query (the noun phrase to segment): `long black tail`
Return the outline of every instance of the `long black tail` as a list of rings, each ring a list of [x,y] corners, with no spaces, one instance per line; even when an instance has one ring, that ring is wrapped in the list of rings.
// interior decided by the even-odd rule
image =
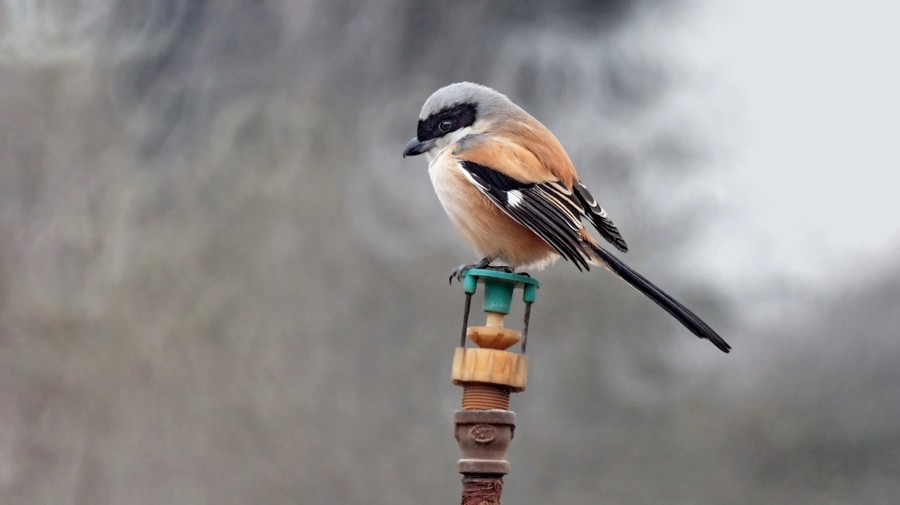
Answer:
[[[715,331],[691,311],[613,255],[599,247],[593,247],[594,251],[602,261],[615,273],[635,288],[655,302],[697,336],[708,340],[723,352],[728,353],[731,348]]]

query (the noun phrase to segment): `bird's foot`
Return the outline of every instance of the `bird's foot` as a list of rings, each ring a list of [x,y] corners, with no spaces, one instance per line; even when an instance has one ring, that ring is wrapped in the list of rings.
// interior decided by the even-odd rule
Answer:
[[[465,276],[466,272],[472,269],[486,269],[503,271],[508,273],[512,273],[512,269],[505,266],[491,266],[490,264],[495,258],[486,257],[477,263],[468,265],[464,264],[457,267],[451,271],[449,278],[449,282],[451,285],[454,278],[461,282]]]
[[[517,275],[518,275],[531,278],[532,277],[529,273],[525,272],[514,272],[516,276]]]

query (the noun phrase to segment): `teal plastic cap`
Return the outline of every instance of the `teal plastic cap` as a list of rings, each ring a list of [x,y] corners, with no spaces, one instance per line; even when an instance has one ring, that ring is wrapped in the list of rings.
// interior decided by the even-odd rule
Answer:
[[[532,304],[536,299],[536,293],[540,285],[539,281],[527,276],[486,269],[470,269],[464,275],[463,284],[465,292],[469,294],[475,294],[479,280],[485,284],[483,310],[497,313],[508,314],[510,310],[514,289],[518,286],[523,287],[523,302]]]

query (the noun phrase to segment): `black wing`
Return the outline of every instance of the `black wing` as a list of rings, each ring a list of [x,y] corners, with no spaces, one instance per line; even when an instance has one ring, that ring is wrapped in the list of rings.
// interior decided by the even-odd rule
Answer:
[[[589,209],[587,216],[601,235],[618,249],[623,252],[627,252],[628,248],[627,244],[614,223],[608,216],[605,210],[599,206],[594,198],[587,189],[581,182],[576,181],[574,188],[576,195],[583,205]]]
[[[535,233],[551,246],[565,259],[573,262],[580,269],[590,270],[588,261],[593,258],[591,247],[582,240],[581,233],[583,226],[581,220],[585,215],[585,210],[579,198],[559,181],[543,183],[524,183],[483,165],[468,161],[462,161],[461,165],[471,182],[487,196],[504,212],[512,218]]]

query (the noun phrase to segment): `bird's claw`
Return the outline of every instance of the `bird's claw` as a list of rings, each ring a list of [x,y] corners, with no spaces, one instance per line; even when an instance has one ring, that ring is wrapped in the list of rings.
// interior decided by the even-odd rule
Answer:
[[[451,271],[449,278],[449,284],[452,285],[452,281],[456,278],[461,283],[467,271],[475,267],[477,265],[471,265],[462,264],[457,267]]]
[[[451,271],[449,278],[449,283],[452,285],[453,278],[455,278],[460,282],[462,282],[467,272],[472,269],[482,269],[498,271],[513,274],[514,270],[508,266],[495,266],[482,264],[483,263],[471,264],[464,264],[457,267]],[[527,276],[529,274],[523,274]]]

